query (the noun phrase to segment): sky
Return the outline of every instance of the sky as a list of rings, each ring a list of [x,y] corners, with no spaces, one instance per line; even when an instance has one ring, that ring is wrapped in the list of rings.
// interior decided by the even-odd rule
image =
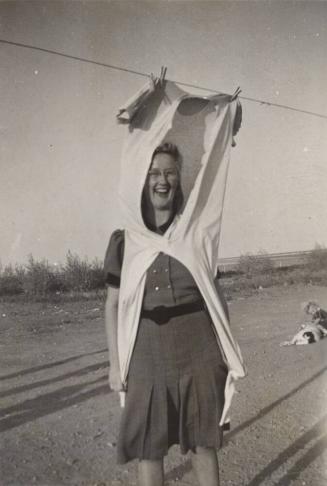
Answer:
[[[4,264],[26,261],[29,254],[55,262],[63,262],[68,250],[90,259],[103,258],[111,232],[121,224],[117,197],[120,157],[126,130],[117,124],[115,116],[119,107],[145,83],[145,77],[9,43],[19,43],[145,73],[159,74],[161,65],[168,66],[166,78],[232,94],[239,85],[244,97],[267,101],[327,116],[327,64],[325,60],[327,40],[327,2],[303,1],[118,1],[44,1],[0,1],[0,40],[8,41],[0,44],[0,166],[2,186],[0,193],[0,261]],[[327,245],[327,118],[321,117],[241,99],[243,107],[243,124],[232,153],[224,210],[220,252],[221,258],[262,251],[270,253],[309,250],[317,244]],[[180,87],[196,94],[209,94],[206,90]]]

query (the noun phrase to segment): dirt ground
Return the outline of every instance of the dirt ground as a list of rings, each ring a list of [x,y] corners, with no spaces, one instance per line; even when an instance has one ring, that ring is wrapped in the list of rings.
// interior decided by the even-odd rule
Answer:
[[[136,484],[136,463],[121,467],[115,465],[116,443],[120,410],[116,394],[109,391],[107,383],[108,363],[103,317],[103,302],[96,300],[59,304],[29,303],[0,303],[0,431],[0,486],[19,485],[45,485],[118,486]],[[248,377],[239,382],[232,408],[232,429],[225,437],[225,446],[219,453],[222,486],[296,485],[321,486],[327,484],[326,385],[326,358],[327,340],[307,346],[278,347],[280,342],[290,337],[305,319],[300,306],[302,301],[314,299],[327,309],[327,288],[309,286],[270,288],[247,298],[234,299],[230,304],[233,331],[240,344],[248,369]],[[181,456],[176,445],[166,458],[167,485],[195,485],[188,456]]]

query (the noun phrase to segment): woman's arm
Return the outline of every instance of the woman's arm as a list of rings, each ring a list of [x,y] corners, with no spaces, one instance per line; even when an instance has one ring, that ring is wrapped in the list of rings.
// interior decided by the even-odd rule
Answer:
[[[108,344],[110,365],[109,374],[109,384],[112,390],[116,391],[120,391],[123,389],[121,380],[119,363],[118,352],[118,341],[117,337],[118,319],[119,288],[108,287],[105,309],[105,321]]]

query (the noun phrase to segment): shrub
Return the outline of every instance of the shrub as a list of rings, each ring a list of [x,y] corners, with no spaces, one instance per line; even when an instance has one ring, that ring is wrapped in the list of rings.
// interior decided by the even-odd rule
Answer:
[[[323,269],[327,270],[327,248],[324,247],[320,245],[316,244],[314,249],[307,255],[306,262],[310,270],[314,271]]]
[[[104,275],[102,263],[96,259],[90,264],[87,259],[82,260],[79,256],[69,251],[66,257],[66,263],[63,270],[66,286],[69,290],[86,291],[98,289],[104,287]]]
[[[105,277],[103,268],[103,264],[100,260],[96,259],[92,262],[90,270],[90,286],[89,290],[94,290],[101,289],[105,287]]]
[[[274,267],[273,261],[266,252],[262,251],[255,255],[249,253],[240,256],[236,269],[238,273],[240,273],[250,277],[250,276],[259,274],[271,271]]]
[[[7,265],[3,270],[1,268],[0,277],[0,296],[7,295],[15,295],[23,293],[24,289],[23,288],[23,280],[25,273],[24,268],[20,266],[16,266],[15,269],[11,265]]]
[[[90,263],[85,259],[83,260],[75,254],[68,252],[64,266],[53,266],[46,260],[37,261],[32,255],[29,255],[27,265],[14,267],[10,265],[2,269],[0,264],[0,296],[17,294],[22,293],[39,297],[51,294],[66,292],[87,292],[104,289],[105,285],[103,266],[102,262],[97,259]]]
[[[29,294],[38,295],[42,295],[52,291],[56,288],[56,278],[55,271],[50,265],[47,260],[43,260],[39,261],[35,260],[33,256],[29,254],[28,261],[26,268],[26,273],[24,277],[23,284],[24,291]]]

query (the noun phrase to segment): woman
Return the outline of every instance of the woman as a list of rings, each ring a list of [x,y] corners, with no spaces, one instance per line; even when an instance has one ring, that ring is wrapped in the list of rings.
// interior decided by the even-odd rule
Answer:
[[[181,453],[191,452],[192,464],[200,486],[219,486],[219,474],[216,450],[222,446],[222,429],[219,424],[224,404],[224,392],[227,370],[203,299],[191,274],[179,261],[161,252],[148,269],[139,327],[129,367],[126,400],[122,415],[118,446],[118,463],[124,463],[136,457],[139,461],[139,484],[143,486],[163,486],[163,459],[171,445],[180,443]],[[143,191],[142,202],[143,220],[148,229],[162,236],[179,215],[183,202],[181,186],[181,157],[177,147],[166,142],[154,151]],[[109,386],[115,391],[123,390],[119,366],[117,340],[117,317],[119,297],[120,274],[124,255],[124,232],[119,230],[112,235],[106,255],[105,266],[109,288],[106,306],[106,321],[110,358]],[[227,316],[228,312],[226,303],[220,294]]]

